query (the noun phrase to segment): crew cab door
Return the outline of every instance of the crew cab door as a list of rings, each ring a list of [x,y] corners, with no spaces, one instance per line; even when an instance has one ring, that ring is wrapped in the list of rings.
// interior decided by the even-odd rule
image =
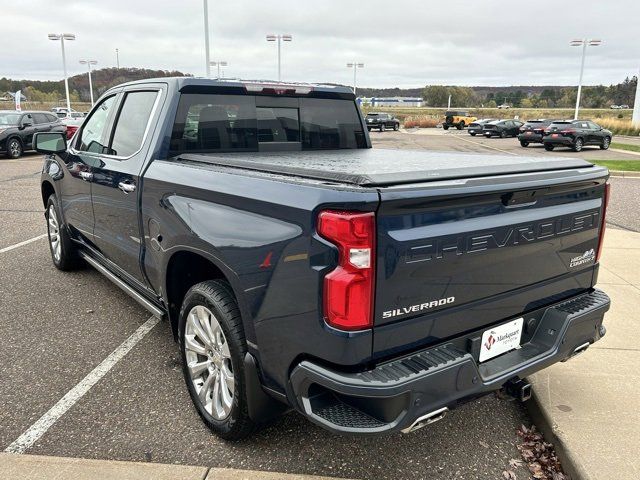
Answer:
[[[100,164],[100,156],[106,142],[108,127],[114,110],[116,94],[103,98],[96,107],[95,107],[77,135],[75,141],[63,155],[57,156],[58,162],[62,163],[63,175],[57,180],[60,184],[59,192],[65,224],[71,228],[73,237],[81,238],[89,243],[93,241],[94,218],[91,195],[93,172],[94,167]]]
[[[95,219],[94,226],[94,244],[97,250],[117,267],[140,283],[144,282],[140,261],[143,242],[139,220],[139,207],[140,175],[145,165],[150,142],[148,137],[161,95],[161,89],[145,85],[137,88],[125,89],[120,93],[116,110],[110,129],[108,143],[100,157],[100,162],[93,168],[92,200]]]

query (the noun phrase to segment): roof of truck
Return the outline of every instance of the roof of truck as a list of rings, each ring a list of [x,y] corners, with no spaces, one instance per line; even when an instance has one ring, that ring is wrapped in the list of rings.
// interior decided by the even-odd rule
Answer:
[[[484,176],[525,173],[593,167],[591,163],[584,160],[574,158],[505,156],[478,154],[465,154],[457,152],[436,152],[386,149],[366,149],[281,152],[260,152],[224,154],[181,154],[180,159],[188,161],[194,161],[261,172],[295,176],[332,182],[337,182],[367,187],[479,177]]]
[[[298,89],[299,93],[308,91],[339,94],[341,96],[349,96],[355,99],[353,92],[350,87],[335,85],[317,84],[298,82],[285,82],[269,80],[235,79],[212,79],[200,77],[160,77],[133,81],[116,86],[118,87],[154,83],[166,83],[171,85],[178,90],[182,90],[186,87],[205,87],[227,89],[244,89],[251,88],[262,87],[274,90],[279,90],[288,91]]]

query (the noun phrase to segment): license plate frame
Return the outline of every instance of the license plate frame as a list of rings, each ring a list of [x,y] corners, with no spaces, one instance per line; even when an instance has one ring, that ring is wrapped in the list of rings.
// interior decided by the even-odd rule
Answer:
[[[479,362],[481,363],[513,350],[520,348],[523,330],[524,318],[520,317],[484,331],[481,338],[479,357]]]

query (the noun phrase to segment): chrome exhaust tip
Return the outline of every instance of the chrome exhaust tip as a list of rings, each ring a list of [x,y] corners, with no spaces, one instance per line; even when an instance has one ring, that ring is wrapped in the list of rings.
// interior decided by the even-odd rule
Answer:
[[[449,410],[447,407],[444,407],[429,413],[416,419],[412,425],[402,430],[402,433],[409,433],[419,429],[425,426],[436,422],[444,418]]]

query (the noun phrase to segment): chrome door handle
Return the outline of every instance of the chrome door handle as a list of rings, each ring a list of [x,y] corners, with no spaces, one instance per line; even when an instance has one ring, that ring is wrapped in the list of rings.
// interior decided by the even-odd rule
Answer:
[[[83,171],[81,172],[80,173],[80,177],[85,181],[91,181],[93,178],[93,174],[89,172],[85,172]]]
[[[136,190],[136,186],[137,185],[129,183],[121,182],[118,184],[118,188],[124,192],[126,194],[132,193]]]

